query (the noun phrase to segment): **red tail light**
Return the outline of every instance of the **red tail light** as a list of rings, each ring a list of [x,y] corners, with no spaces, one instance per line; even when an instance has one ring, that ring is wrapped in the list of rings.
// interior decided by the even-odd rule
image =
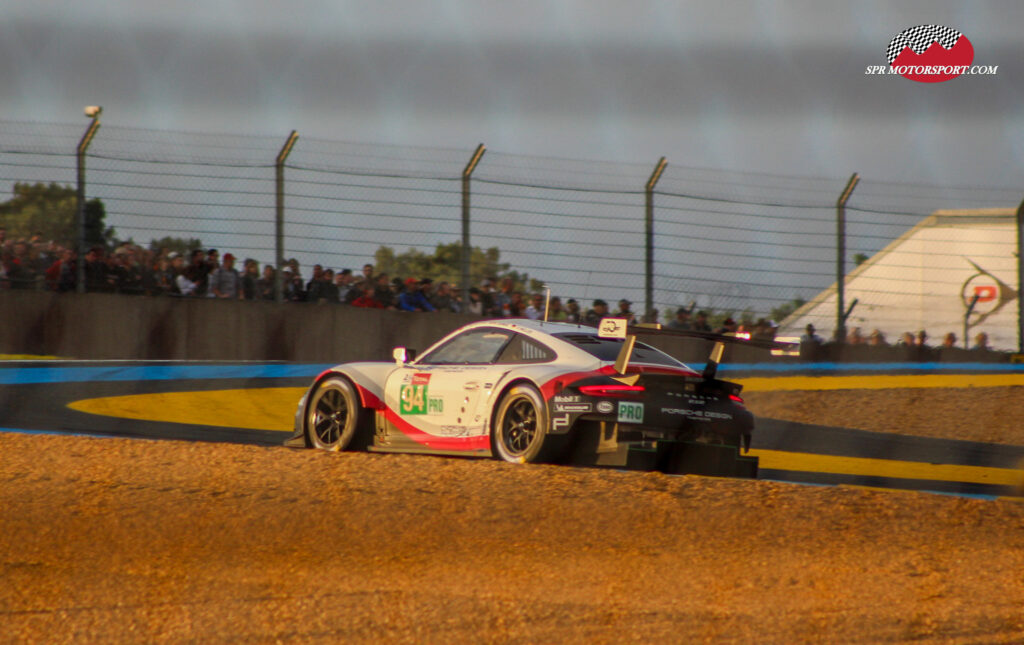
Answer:
[[[743,399],[739,396],[734,394],[730,394],[729,397],[730,400],[737,403],[742,404],[744,403]]]
[[[636,385],[608,384],[610,385],[585,385],[578,388],[581,393],[590,396],[623,396],[641,393],[645,391],[644,386]]]

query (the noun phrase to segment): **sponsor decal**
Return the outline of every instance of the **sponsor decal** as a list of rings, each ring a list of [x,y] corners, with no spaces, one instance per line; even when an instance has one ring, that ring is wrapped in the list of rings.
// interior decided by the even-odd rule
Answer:
[[[950,80],[962,75],[995,75],[999,65],[973,65],[975,51],[972,44],[966,36],[955,29],[940,25],[918,25],[904,30],[896,35],[890,42],[885,53],[889,65],[867,65],[865,75],[898,75],[913,81],[925,83],[936,83]]]
[[[644,404],[641,403],[623,401],[619,402],[618,413],[618,422],[623,423],[642,423],[644,414]]]
[[[577,395],[557,395],[552,399],[556,403],[576,403],[581,401],[582,397]]]
[[[599,337],[604,338],[625,338],[627,334],[628,319],[624,318],[603,318],[599,324]]]
[[[614,403],[607,401],[601,401],[597,403],[596,409],[600,413],[607,414],[614,412]]]
[[[566,427],[570,424],[570,419],[568,413],[560,417],[553,417],[553,427],[556,429],[562,427]]]
[[[983,322],[990,316],[1002,309],[1004,305],[1018,297],[1017,293],[1013,288],[1006,284],[971,260],[964,258],[978,272],[968,278],[961,288],[961,299],[965,309],[970,312],[969,326],[973,327]]]
[[[592,411],[592,407],[591,403],[556,403],[554,407],[556,412],[588,413]]]
[[[457,425],[445,425],[440,427],[440,434],[444,436],[457,437],[468,436],[469,432],[469,428],[467,426]]]
[[[697,395],[685,393],[669,392],[665,396],[671,397],[686,398],[691,405],[703,405],[706,401],[715,399],[714,397],[702,395]]]
[[[721,419],[726,420],[734,418],[730,414],[717,412],[706,410],[696,410],[681,408],[662,408],[661,413],[668,415],[677,415],[701,421],[709,421],[713,419]]]

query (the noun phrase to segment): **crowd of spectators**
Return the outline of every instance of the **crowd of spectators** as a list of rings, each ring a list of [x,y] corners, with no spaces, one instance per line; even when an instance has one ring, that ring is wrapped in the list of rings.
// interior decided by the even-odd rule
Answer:
[[[536,319],[544,318],[546,295],[538,293],[524,295],[510,278],[489,278],[469,290],[469,302],[464,302],[460,288],[455,284],[422,276],[399,277],[376,271],[372,264],[365,264],[357,274],[350,269],[335,270],[315,264],[307,280],[302,274],[298,260],[289,259],[281,268],[282,298],[287,302],[311,302],[416,312],[450,312],[475,314],[484,317],[522,317]],[[85,291],[95,293],[249,300],[275,300],[276,267],[268,264],[261,268],[257,260],[245,259],[240,264],[232,253],[220,254],[218,249],[195,250],[185,255],[165,249],[155,251],[133,244],[122,244],[109,253],[103,246],[95,246],[86,253],[84,264]],[[42,243],[37,237],[9,242],[0,227],[0,289],[25,289],[63,292],[76,291],[78,274],[76,253],[53,243]],[[549,320],[595,324],[604,316],[615,315],[637,321],[629,300],[619,300],[617,311],[611,312],[605,300],[595,300],[591,308],[584,310],[576,299],[554,297],[547,303]]]
[[[818,334],[813,324],[807,324],[804,333],[800,338],[799,352],[802,359],[811,361],[820,359],[829,354],[829,347],[839,346],[856,351],[863,348],[871,348],[879,350],[891,349],[904,360],[919,362],[929,362],[941,359],[944,354],[966,351],[966,348],[960,346],[956,335],[953,331],[945,334],[941,343],[935,346],[928,342],[929,337],[926,330],[920,330],[916,333],[909,331],[903,333],[895,343],[890,344],[883,333],[878,328],[865,335],[861,327],[854,327],[844,337],[834,336],[831,342],[827,342]],[[969,350],[973,352],[992,352],[987,332],[977,332]]]
[[[444,312],[467,313],[491,318],[507,317],[544,318],[546,295],[538,293],[524,295],[510,278],[489,278],[469,290],[469,302],[464,302],[458,285],[425,277],[393,277],[366,263],[358,274],[349,269],[334,270],[315,264],[308,280],[303,277],[299,263],[293,258],[282,267],[282,293],[284,301],[323,303],[414,312]],[[155,251],[133,244],[121,244],[109,254],[103,246],[91,247],[84,260],[85,291],[135,295],[252,300],[275,300],[276,267],[245,258],[238,269],[236,256],[213,249],[195,250],[186,256],[165,248]],[[78,274],[76,253],[53,242],[42,242],[39,236],[8,241],[5,230],[0,227],[0,289],[28,289],[67,292],[76,290]],[[929,345],[926,331],[906,332],[891,346],[878,328],[866,335],[856,326],[844,338],[822,339],[810,323],[800,339],[800,356],[809,361],[824,354],[827,346],[900,348],[908,358],[925,361],[933,359],[940,350],[957,348],[957,335],[948,332],[939,346]],[[693,306],[679,308],[666,326],[671,329],[735,334],[768,341],[775,338],[778,324],[766,319],[738,322],[729,316],[713,327],[708,311],[695,311]],[[628,300],[621,299],[615,311],[602,299],[593,300],[591,308],[583,309],[577,299],[554,297],[547,303],[548,320],[597,325],[603,316],[625,317],[631,324],[639,321]],[[975,336],[972,350],[989,352],[988,335],[982,331]]]

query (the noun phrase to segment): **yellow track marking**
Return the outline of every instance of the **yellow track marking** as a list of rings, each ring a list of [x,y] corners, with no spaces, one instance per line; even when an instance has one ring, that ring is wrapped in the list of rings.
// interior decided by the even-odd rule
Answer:
[[[291,432],[293,425],[293,416],[299,399],[305,391],[304,387],[282,388],[270,388],[180,392],[117,396],[82,400],[68,404],[71,409],[92,414],[140,420],[199,425]]]
[[[295,407],[306,387],[287,387],[160,393],[117,396],[82,400],[69,404],[70,409],[92,414],[149,421],[288,432],[292,430]],[[1024,470],[917,462],[755,449],[748,454],[759,457],[761,469],[827,473],[869,477],[880,477],[972,483],[1020,487],[1024,486]],[[872,389],[907,387],[984,387],[1004,385],[1024,385],[1024,375],[941,375],[881,376],[850,377],[797,377],[744,379],[745,391]]]
[[[770,469],[852,475],[866,477],[881,477],[986,484],[1018,487],[1024,485],[1024,471],[1013,469],[945,464],[838,456],[754,449],[749,451],[750,455],[759,457],[761,469]]]
[[[860,389],[866,390],[908,388],[958,388],[1024,385],[1024,374],[930,374],[928,375],[881,375],[800,377],[760,377],[737,379],[744,387],[744,392],[763,392],[778,391]]]
[[[5,360],[17,361],[28,360],[53,360],[58,359],[61,357],[46,355],[16,354],[0,354],[0,361]]]

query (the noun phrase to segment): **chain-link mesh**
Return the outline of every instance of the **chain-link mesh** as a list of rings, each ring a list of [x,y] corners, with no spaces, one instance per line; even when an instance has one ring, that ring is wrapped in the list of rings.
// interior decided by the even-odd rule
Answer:
[[[503,259],[516,268],[546,283],[554,295],[577,298],[585,308],[597,297],[611,301],[622,298],[642,303],[644,280],[644,203],[643,186],[653,167],[520,156],[489,152],[473,177],[473,243],[500,247]]]
[[[792,300],[812,300],[834,283],[836,275],[836,201],[847,180],[691,168],[671,161],[654,189],[654,303],[663,315],[692,302],[703,308],[762,317]],[[471,246],[500,248],[502,262],[547,284],[555,295],[578,298],[586,307],[594,298],[633,300],[637,312],[645,306],[645,186],[656,164],[623,164],[524,156],[487,151],[471,178]],[[168,132],[103,125],[87,152],[87,198],[100,198],[118,238],[144,244],[163,237],[199,238],[204,246],[275,264],[275,162],[288,134],[272,137]],[[437,245],[462,241],[462,173],[476,146],[455,149],[396,147],[300,138],[285,164],[284,257],[295,257],[302,266],[357,267],[372,261],[379,246],[391,246],[398,254],[413,246],[428,253]],[[899,238],[937,209],[1015,208],[1021,196],[1012,189],[913,185],[866,178],[856,187],[846,209],[846,272]],[[17,182],[75,185],[76,147],[86,126],[0,122],[0,182],[5,188]],[[915,288],[893,275],[871,283],[897,300],[910,295]],[[972,261],[1007,264],[1005,244],[972,249]],[[932,253],[931,248],[906,249],[903,258]]]
[[[355,268],[373,260],[375,252],[381,245],[391,247],[400,253],[410,247],[429,252],[438,244],[458,242],[461,238],[461,172],[473,149],[459,150],[397,147],[300,139],[286,163],[286,250],[304,264],[315,262],[325,266]]]
[[[11,195],[10,187],[15,183],[53,183],[74,186],[76,179],[76,148],[85,129],[79,126],[0,121],[0,189],[0,195]]]
[[[101,199],[106,207],[108,225],[113,226],[118,237],[146,245],[155,239],[170,237],[201,240],[204,246],[230,252],[241,257],[251,256],[272,262],[274,251],[274,156],[282,141],[265,137],[249,137],[153,131],[121,128],[104,125],[88,149],[87,197]]]

